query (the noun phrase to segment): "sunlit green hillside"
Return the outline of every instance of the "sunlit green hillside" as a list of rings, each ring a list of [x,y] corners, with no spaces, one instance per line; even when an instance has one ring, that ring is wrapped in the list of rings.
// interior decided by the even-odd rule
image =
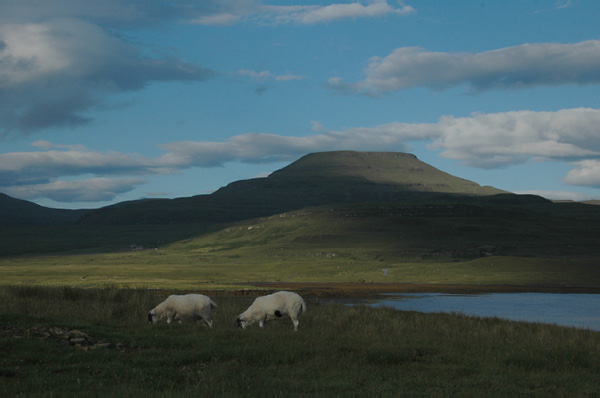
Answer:
[[[128,247],[116,252],[0,258],[0,277],[5,284],[24,283],[83,286],[116,285],[185,288],[213,288],[251,286],[253,282],[293,282],[297,281],[510,284],[600,285],[600,222],[597,207],[572,204],[534,205],[496,204],[479,203],[425,204],[353,204],[317,207],[236,223],[154,247]]]

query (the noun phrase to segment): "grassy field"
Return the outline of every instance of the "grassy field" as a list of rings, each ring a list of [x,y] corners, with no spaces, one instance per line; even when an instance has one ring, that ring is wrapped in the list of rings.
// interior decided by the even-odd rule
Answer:
[[[381,262],[374,259],[361,260],[357,255],[351,263],[340,255],[328,258],[327,251],[317,252],[312,256],[293,260],[258,261],[242,249],[237,250],[229,257],[213,257],[209,254],[163,250],[157,252],[150,250],[123,253],[89,254],[61,256],[43,256],[4,258],[0,259],[0,285],[23,285],[93,287],[111,286],[174,289],[204,289],[213,290],[250,288],[259,282],[323,282],[459,284],[483,285],[494,284],[517,285],[571,285],[595,287],[600,286],[600,272],[586,259],[571,260],[506,257],[492,257],[460,262]]]
[[[456,214],[467,210],[444,206],[426,209],[410,208],[410,216],[402,207],[353,205],[348,207],[320,207],[264,218],[230,224],[209,230],[193,229],[194,225],[178,226],[130,227],[97,230],[98,247],[94,250],[74,250],[62,253],[0,257],[0,284],[93,287],[109,286],[184,289],[229,289],[261,282],[318,282],[466,284],[565,285],[600,286],[600,246],[597,231],[599,223],[590,223],[585,219],[561,226],[556,220],[540,223],[541,215],[532,224],[518,214],[504,219],[501,213],[485,216],[487,209],[480,209],[481,214]],[[74,229],[61,242],[77,249]],[[118,247],[107,245],[110,240],[122,242]],[[443,216],[448,211],[454,211],[454,216]],[[513,225],[519,218],[519,228]]]
[[[219,306],[215,311],[215,329],[210,329],[202,324],[147,325],[146,312],[163,299],[166,294],[144,289],[93,289],[30,287],[1,287],[0,298],[4,309],[0,315],[0,393],[4,396],[37,395],[51,396],[72,394],[133,396],[214,395],[277,396],[317,395],[321,396],[426,394],[503,395],[526,394],[551,395],[585,395],[600,392],[600,333],[545,325],[466,317],[458,314],[425,314],[320,303],[307,296],[308,311],[300,320],[300,329],[295,334],[290,321],[274,321],[261,330],[257,326],[241,332],[233,320],[252,302],[250,297],[213,297]],[[85,334],[97,347],[75,345],[63,337],[69,333]]]
[[[226,224],[98,225],[75,225],[59,227],[0,228],[0,284],[98,287],[110,285],[183,289],[228,288],[260,282],[336,282],[504,284],[522,285],[535,284],[600,286],[600,212],[596,206],[542,203],[520,205],[496,203],[492,204],[478,203],[375,203],[320,206],[273,216]]]

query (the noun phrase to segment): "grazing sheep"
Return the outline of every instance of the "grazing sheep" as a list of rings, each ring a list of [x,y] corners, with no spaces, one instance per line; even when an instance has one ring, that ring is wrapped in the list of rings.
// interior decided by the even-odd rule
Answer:
[[[296,293],[285,291],[280,291],[272,294],[256,298],[250,307],[243,313],[238,316],[237,321],[239,327],[243,329],[252,324],[258,321],[260,328],[264,327],[264,322],[285,316],[289,317],[292,321],[294,325],[294,330],[297,331],[299,322],[298,318],[302,313],[306,312],[306,305],[303,299]]]
[[[213,325],[211,314],[213,308],[217,306],[209,297],[199,294],[187,294],[185,295],[171,295],[164,301],[148,312],[148,322],[153,324],[165,318],[167,323],[170,324],[172,320],[177,320],[180,324],[184,318],[192,320],[202,319],[211,329]]]

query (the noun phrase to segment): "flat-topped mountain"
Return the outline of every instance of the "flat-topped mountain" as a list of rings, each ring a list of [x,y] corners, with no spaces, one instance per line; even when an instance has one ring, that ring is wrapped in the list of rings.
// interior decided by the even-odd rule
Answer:
[[[126,224],[198,222],[227,222],[271,215],[310,206],[337,203],[414,201],[427,196],[444,194],[461,195],[493,195],[507,192],[491,187],[483,187],[473,182],[443,172],[419,160],[413,155],[404,153],[336,151],[310,154],[264,178],[258,178],[233,182],[209,195],[202,195],[186,198],[156,200],[130,203],[123,205],[106,207],[86,214],[82,219],[83,223]]]
[[[274,172],[266,179],[270,182],[277,183],[294,181],[307,183],[314,182],[338,182],[350,185],[364,184],[369,186],[381,185],[407,191],[455,193],[464,194],[485,195],[498,194],[507,192],[489,186],[483,187],[474,182],[453,176],[419,160],[414,154],[391,152],[334,151],[309,154],[286,167]]]
[[[184,198],[143,200],[124,202],[95,210],[75,211],[50,209],[0,194],[0,255],[83,250],[127,250],[131,247],[157,247],[169,242],[184,241],[185,250],[197,247],[212,247],[211,256],[222,252],[224,256],[246,257],[249,252],[232,252],[230,248],[255,247],[254,258],[281,258],[283,247],[291,258],[311,258],[297,253],[312,253],[314,243],[329,252],[344,252],[353,258],[357,252],[375,253],[378,259],[416,261],[422,258],[473,258],[489,256],[597,256],[600,219],[600,207],[576,203],[554,203],[539,196],[511,194],[447,174],[419,160],[411,154],[397,153],[339,151],[310,154],[266,177],[234,182],[211,194]],[[250,233],[246,223],[261,225]],[[11,214],[30,218],[11,219]],[[365,264],[373,261],[368,253]]]

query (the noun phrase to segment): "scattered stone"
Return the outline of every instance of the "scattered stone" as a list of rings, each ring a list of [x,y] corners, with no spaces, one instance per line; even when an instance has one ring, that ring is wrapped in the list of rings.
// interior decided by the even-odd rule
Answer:
[[[112,343],[106,341],[93,338],[83,331],[75,329],[71,330],[65,328],[55,327],[34,326],[29,328],[22,328],[7,326],[2,326],[0,329],[5,335],[10,335],[16,339],[27,337],[34,336],[44,339],[54,338],[59,340],[59,344],[64,345],[73,346],[79,349],[85,350],[92,349],[105,349],[114,347]],[[126,348],[121,343],[117,343],[116,348],[120,350]]]

